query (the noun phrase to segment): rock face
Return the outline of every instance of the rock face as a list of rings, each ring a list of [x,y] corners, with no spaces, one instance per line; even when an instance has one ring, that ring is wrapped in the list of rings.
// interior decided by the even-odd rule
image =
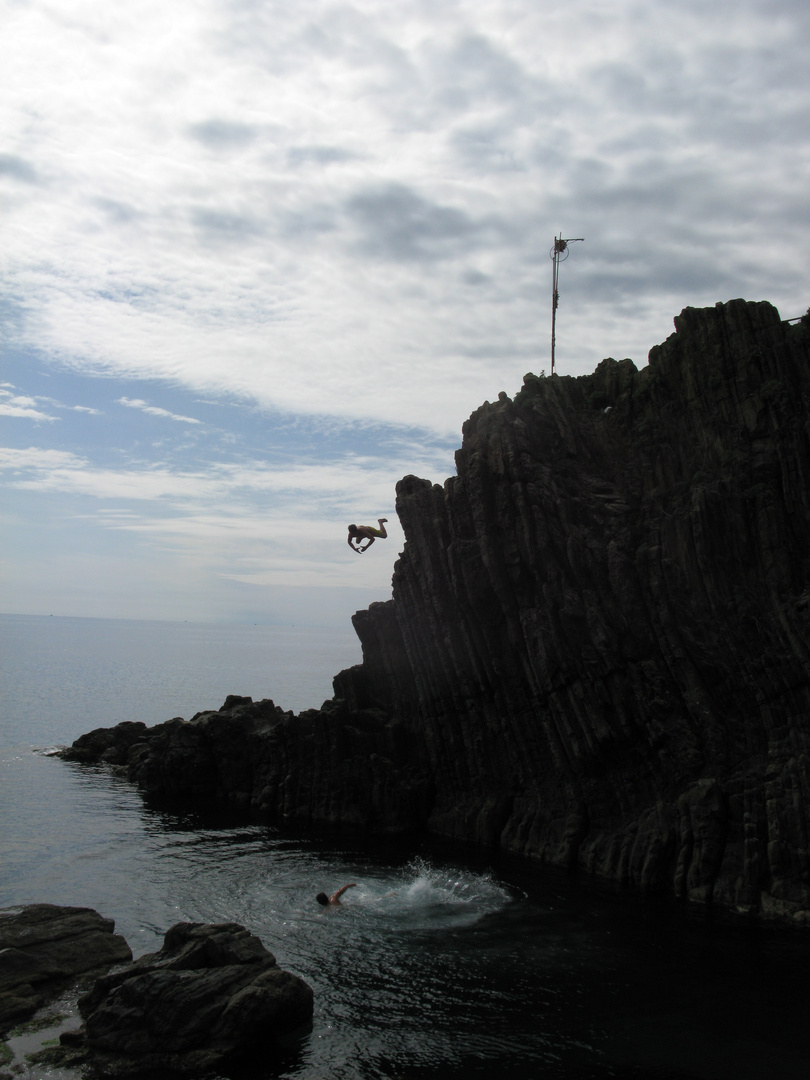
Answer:
[[[67,756],[113,760],[148,792],[217,795],[293,820],[356,824],[383,831],[421,828],[606,876],[637,888],[663,888],[680,897],[762,916],[804,922],[810,917],[810,317],[790,326],[770,304],[734,301],[707,310],[686,309],[675,321],[676,333],[650,353],[648,368],[607,359],[587,378],[526,376],[520,393],[483,406],[466,422],[455,475],[441,487],[409,475],[397,485],[397,510],[408,542],[394,570],[392,599],[354,615],[364,663],[335,677],[335,699],[294,718],[269,703],[230,698],[222,710],[144,730],[125,748],[111,729],[85,736]]]
[[[85,1028],[65,1036],[65,1042],[85,1041],[95,1066],[119,1076],[140,1073],[202,1075],[261,1051],[265,1052],[274,1041],[311,1021],[313,1010],[313,991],[303,980],[279,968],[259,939],[235,923],[213,925],[178,923],[166,933],[161,951],[142,957],[123,970],[97,980],[92,991],[78,1000]]]
[[[114,922],[87,908],[63,907],[47,904],[35,904],[0,910],[0,1031],[27,1019],[70,980],[83,973],[130,961],[132,953],[124,938],[114,933]]]

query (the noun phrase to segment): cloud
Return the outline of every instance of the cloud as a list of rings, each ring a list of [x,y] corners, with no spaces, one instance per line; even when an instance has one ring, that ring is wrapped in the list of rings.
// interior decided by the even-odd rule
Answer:
[[[0,328],[15,374],[0,403],[8,417],[38,423],[39,453],[75,451],[75,458],[17,460],[11,491],[44,538],[50,518],[86,523],[76,546],[114,543],[159,561],[166,545],[188,560],[210,532],[219,546],[207,566],[247,582],[268,575],[308,576],[299,559],[311,557],[323,576],[344,571],[340,523],[391,504],[395,481],[407,471],[444,479],[464,420],[483,400],[518,390],[526,371],[549,369],[552,242],[556,234],[584,237],[562,269],[557,327],[557,372],[585,375],[609,354],[643,363],[651,346],[667,338],[679,310],[737,297],[772,300],[787,318],[807,309],[806,266],[810,257],[810,86],[806,74],[810,9],[796,0],[596,4],[579,0],[553,7],[528,0],[459,0],[453,3],[309,0],[304,4],[237,2],[116,5],[74,0],[69,8],[31,0],[14,6],[0,74],[0,267]],[[265,564],[253,520],[280,544]],[[337,545],[318,545],[332,527]],[[317,537],[300,521],[310,514]]]
[[[0,447],[0,470],[11,471],[15,473],[30,472],[52,474],[55,470],[76,469],[86,466],[86,460],[72,452],[66,451],[31,447],[23,449]]]
[[[559,227],[589,239],[563,297],[581,316],[561,334],[560,352],[577,371],[591,371],[603,353],[622,351],[642,362],[681,306],[746,294],[800,307],[800,270],[807,246],[794,233],[807,214],[802,150],[809,94],[802,71],[807,20],[793,4],[714,11],[683,1],[651,13],[620,3],[609,11],[576,2],[553,14],[528,3],[455,5],[440,11],[409,2],[391,11],[314,3],[299,12],[245,4],[202,9],[181,1],[171,9],[99,14],[93,0],[81,0],[68,24],[37,3],[20,13],[16,26],[22,50],[51,58],[40,84],[12,64],[16,90],[3,105],[14,156],[39,175],[60,176],[9,215],[8,278],[29,312],[17,340],[78,369],[180,381],[202,392],[232,387],[265,405],[322,413],[331,399],[338,414],[422,422],[448,431],[504,377],[513,390],[530,356],[547,359],[548,246]],[[454,376],[434,386],[429,405],[408,386],[415,348]],[[467,383],[468,338],[499,342],[476,384]],[[614,304],[630,288],[635,294],[617,343]],[[81,45],[85,82],[71,78],[67,55]],[[384,357],[388,378],[367,380]],[[183,41],[182,64],[168,44]],[[476,308],[471,314],[468,289],[475,282]],[[471,396],[455,399],[462,378]]]
[[[357,153],[338,146],[322,145],[300,146],[292,146],[287,153],[287,161],[294,170],[304,165],[325,166],[336,165],[363,160],[363,156]]]
[[[138,211],[134,206],[124,203],[117,199],[101,196],[91,198],[91,203],[98,207],[106,216],[109,223],[115,225],[126,226],[144,218],[144,214]]]
[[[127,407],[140,410],[146,414],[160,417],[183,423],[196,425],[202,422],[198,419],[191,417],[179,415],[160,407],[150,405],[145,401],[141,399],[132,399],[125,397],[117,398],[117,403]]]
[[[255,126],[238,121],[213,118],[190,125],[189,132],[192,138],[198,141],[213,151],[226,152],[239,149],[249,145],[259,136],[259,131]]]
[[[0,153],[0,176],[6,176],[22,183],[34,185],[41,183],[37,170],[31,162],[17,155]]]
[[[132,560],[137,552],[151,551],[156,564],[177,558],[185,560],[174,587],[202,575],[259,589],[280,586],[336,588],[375,585],[383,597],[390,582],[390,565],[403,541],[392,503],[394,486],[402,472],[403,458],[387,464],[354,455],[331,463],[318,462],[277,464],[246,460],[229,463],[208,463],[194,469],[155,464],[114,468],[97,465],[84,456],[69,452],[32,447],[0,449],[0,469],[5,485],[7,506],[22,498],[59,500],[63,546],[73,534],[107,554],[120,549]],[[345,540],[348,520],[375,522],[378,515],[389,517],[389,541],[366,566],[355,565]],[[107,539],[89,540],[95,533]]]
[[[7,383],[0,386],[0,414],[13,418],[52,422],[58,418],[45,413],[37,408],[37,399],[32,397],[13,393],[11,385]]]
[[[81,405],[66,405],[50,396],[39,395],[35,396],[12,392],[16,389],[11,383],[2,383],[0,387],[0,415],[52,422],[60,418],[41,411],[41,404],[57,410],[98,416],[102,415],[102,411],[94,407]]]
[[[419,450],[406,444],[388,461],[350,453],[330,462],[267,461],[244,459],[231,462],[208,462],[192,468],[159,463],[137,464],[115,468],[93,463],[89,458],[69,451],[36,447],[0,449],[0,472],[6,473],[8,486],[15,489],[84,497],[88,496],[108,504],[106,521],[117,528],[132,528],[126,509],[119,508],[123,502],[161,504],[153,529],[166,529],[166,505],[171,503],[170,518],[198,515],[203,507],[216,508],[228,528],[237,513],[263,518],[293,512],[301,527],[301,518],[329,518],[342,523],[346,514],[367,515],[373,522],[377,507],[390,508],[395,484],[410,463],[428,473],[432,462],[419,456]]]
[[[231,243],[241,245],[259,240],[266,231],[262,222],[249,212],[243,212],[222,208],[198,207],[191,210],[191,219],[196,227],[202,243],[209,244]]]
[[[354,193],[346,201],[346,212],[358,234],[354,242],[358,250],[366,256],[397,261],[433,261],[457,257],[474,250],[494,234],[505,233],[505,225],[496,218],[477,220],[463,210],[428,200],[406,185],[391,183]]]

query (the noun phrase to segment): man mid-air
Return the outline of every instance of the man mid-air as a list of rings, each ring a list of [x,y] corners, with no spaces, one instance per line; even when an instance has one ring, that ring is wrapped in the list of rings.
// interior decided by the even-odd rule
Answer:
[[[351,548],[358,553],[363,553],[368,549],[377,537],[383,538],[387,538],[387,533],[383,524],[389,519],[378,519],[379,529],[376,529],[370,526],[357,526],[351,523],[348,528],[348,543]],[[360,546],[360,542],[365,539],[367,542],[365,546]]]

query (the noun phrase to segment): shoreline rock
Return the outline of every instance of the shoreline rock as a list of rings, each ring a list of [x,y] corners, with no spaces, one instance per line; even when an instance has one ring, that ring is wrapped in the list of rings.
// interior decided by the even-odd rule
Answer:
[[[132,953],[122,936],[113,934],[114,923],[90,909],[40,904],[0,910],[0,1030],[4,1035],[72,986],[83,1025],[60,1032],[60,1046],[33,1052],[35,1061],[57,1067],[79,1068],[88,1064],[103,1075],[120,1077],[169,1072],[174,1075],[201,1076],[256,1055],[265,1059],[278,1043],[306,1032],[313,1016],[313,991],[304,980],[282,969],[260,939],[238,924],[177,923],[166,932],[161,949],[132,961]],[[113,967],[86,988],[94,972]],[[49,1030],[65,1017],[45,1017]]]
[[[89,908],[60,906],[49,904],[34,904],[0,909],[0,1032],[6,1032],[10,1027],[28,1019],[78,976],[131,961],[132,953],[124,938],[114,933],[114,921]]]
[[[117,1076],[163,1071],[183,1075],[203,1075],[228,1064],[264,1053],[280,1039],[306,1028],[313,1016],[313,991],[305,981],[277,966],[275,958],[257,937],[235,923],[214,924],[180,923],[167,930],[161,950],[141,957],[125,969],[98,979],[92,990],[78,1000],[84,1028],[64,1035],[61,1041],[72,1047],[84,1044],[96,1066]]]

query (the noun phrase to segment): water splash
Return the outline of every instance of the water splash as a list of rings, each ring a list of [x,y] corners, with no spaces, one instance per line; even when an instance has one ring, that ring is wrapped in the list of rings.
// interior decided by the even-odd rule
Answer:
[[[397,876],[379,880],[368,880],[359,884],[355,899],[361,908],[373,917],[385,918],[402,925],[403,929],[442,929],[472,925],[488,915],[497,912],[512,901],[511,894],[489,876],[445,866],[437,867],[418,857],[400,870]]]

